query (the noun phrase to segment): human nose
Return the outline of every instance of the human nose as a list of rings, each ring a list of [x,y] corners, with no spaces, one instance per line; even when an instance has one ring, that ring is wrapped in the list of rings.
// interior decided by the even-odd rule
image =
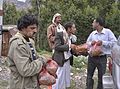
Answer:
[[[35,28],[34,30],[35,34],[37,32],[37,28]]]
[[[76,32],[76,27],[75,30]]]
[[[76,32],[76,28],[74,28],[75,33]]]
[[[92,23],[92,27],[94,24],[95,23]]]

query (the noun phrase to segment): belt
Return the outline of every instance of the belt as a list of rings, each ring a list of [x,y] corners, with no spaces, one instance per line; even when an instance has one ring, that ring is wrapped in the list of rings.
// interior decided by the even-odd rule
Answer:
[[[91,57],[105,57],[106,55],[94,56],[92,56],[88,55]]]
[[[98,57],[105,57],[107,55],[101,55]]]
[[[68,57],[70,58],[64,60],[64,62],[67,62],[69,59],[70,61],[73,56]]]
[[[71,59],[65,59],[64,62],[66,62]]]

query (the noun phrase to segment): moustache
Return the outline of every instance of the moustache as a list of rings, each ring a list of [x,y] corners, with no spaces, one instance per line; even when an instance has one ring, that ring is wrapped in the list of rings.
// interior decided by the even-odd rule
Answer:
[[[36,34],[36,32],[34,32],[33,35],[34,37]]]
[[[60,20],[59,20],[60,22],[62,21]]]
[[[35,32],[32,34],[35,35],[37,33]]]

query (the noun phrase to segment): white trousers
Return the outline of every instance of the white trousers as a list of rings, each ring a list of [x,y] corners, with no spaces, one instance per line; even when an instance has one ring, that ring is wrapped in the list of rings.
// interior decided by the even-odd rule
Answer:
[[[57,74],[56,72],[57,76],[56,82],[53,86],[52,84],[52,89],[66,89],[66,87],[70,87],[70,62],[68,59],[68,61],[64,63],[63,67],[58,67]]]
[[[116,89],[120,89],[120,66],[118,65],[113,61],[113,67],[112,71],[113,75],[112,73],[114,83],[116,88]]]

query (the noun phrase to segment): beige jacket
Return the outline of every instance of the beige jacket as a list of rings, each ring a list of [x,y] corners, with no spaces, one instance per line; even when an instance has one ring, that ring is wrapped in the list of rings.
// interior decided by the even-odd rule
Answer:
[[[57,27],[55,24],[51,24],[47,29],[47,37],[50,49],[53,49],[54,48],[55,38],[56,28],[57,30],[56,26]]]
[[[8,89],[40,89],[38,82],[37,76],[38,78],[38,73],[39,73],[42,67],[44,62],[46,62],[46,59],[42,57],[37,56],[37,53],[36,56],[36,60],[32,60],[32,53],[30,48],[27,42],[22,35],[18,32],[15,36],[11,38],[10,42],[10,46],[8,55],[8,59],[9,67],[11,71],[10,78],[10,88]],[[30,39],[30,40],[32,43],[34,42]]]

